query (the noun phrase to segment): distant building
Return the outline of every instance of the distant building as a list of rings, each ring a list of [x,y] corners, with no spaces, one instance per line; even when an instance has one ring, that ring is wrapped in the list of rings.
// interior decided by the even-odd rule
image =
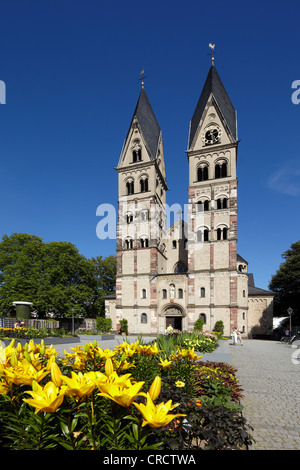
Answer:
[[[214,65],[210,69],[190,123],[187,156],[189,165],[188,209],[185,222],[181,214],[171,227],[167,227],[166,193],[168,189],[166,178],[162,133],[145,91],[142,87],[117,168],[118,178],[117,269],[116,294],[105,298],[106,316],[112,319],[114,329],[118,329],[121,318],[127,319],[129,332],[153,334],[164,332],[169,325],[178,330],[190,330],[199,317],[204,319],[204,329],[213,330],[216,321],[222,320],[224,324],[224,335],[230,335],[236,325],[247,335],[253,331],[257,335],[272,334],[272,293],[255,287],[253,277],[248,271],[248,264],[237,252],[237,155],[238,143],[236,113]],[[180,181],[180,167],[177,174]]]

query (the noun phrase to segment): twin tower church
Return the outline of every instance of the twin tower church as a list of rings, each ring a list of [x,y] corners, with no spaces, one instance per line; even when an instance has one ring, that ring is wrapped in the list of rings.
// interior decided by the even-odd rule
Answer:
[[[129,333],[155,334],[164,332],[169,325],[178,330],[192,330],[196,320],[201,317],[204,321],[204,330],[212,331],[216,322],[222,319],[224,326],[224,335],[230,335],[236,325],[245,335],[267,335],[272,333],[272,313],[273,293],[255,287],[253,275],[248,272],[248,262],[237,253],[237,158],[238,142],[236,113],[213,62],[209,71],[189,126],[188,149],[189,179],[187,209],[185,215],[179,214],[175,223],[168,227],[169,211],[166,200],[167,184],[162,133],[142,83],[142,87],[123,147],[117,168],[118,178],[117,265],[116,293],[105,297],[106,316],[112,319],[113,329],[119,329],[120,319],[127,319]]]

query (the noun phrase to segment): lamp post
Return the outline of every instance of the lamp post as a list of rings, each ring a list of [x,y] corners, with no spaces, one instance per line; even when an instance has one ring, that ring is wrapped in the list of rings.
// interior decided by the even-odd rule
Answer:
[[[72,333],[74,336],[74,330],[75,332],[74,325],[74,308],[72,308]]]
[[[290,306],[287,310],[288,315],[289,313],[290,323],[290,338],[292,334],[292,325],[291,316],[293,312],[293,310]]]

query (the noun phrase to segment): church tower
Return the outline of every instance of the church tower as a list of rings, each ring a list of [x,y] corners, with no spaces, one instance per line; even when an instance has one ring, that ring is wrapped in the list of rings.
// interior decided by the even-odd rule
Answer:
[[[155,275],[164,272],[166,264],[163,241],[165,232],[165,208],[167,188],[162,137],[162,133],[142,83],[142,87],[129,129],[123,147],[117,168],[118,176],[118,212],[117,235],[117,270],[116,293],[116,325],[122,319],[127,319],[129,331],[152,332],[157,332],[157,295],[155,283]]]
[[[207,327],[212,330],[217,320],[222,320],[227,334],[238,324],[246,324],[247,298],[247,275],[238,272],[237,257],[237,177],[236,170],[238,143],[236,113],[217,71],[213,61],[190,124],[187,155],[189,163],[189,211],[188,220],[189,234],[188,253],[189,293],[188,310],[190,319],[199,318],[198,312],[201,311]]]
[[[216,69],[212,53],[212,63],[190,123],[187,154],[189,167],[188,206],[187,221],[180,216],[170,227],[165,227],[171,210],[166,203],[167,188],[162,133],[142,83],[142,87],[116,169],[118,173],[117,269],[116,292],[105,297],[106,316],[112,318],[113,330],[118,330],[121,319],[127,319],[129,333],[155,334],[164,333],[169,326],[176,330],[191,331],[199,317],[204,321],[203,330],[213,331],[216,321],[222,321],[224,325],[224,335],[228,337],[236,326],[245,334],[268,334],[272,329],[272,304],[273,294],[255,286],[253,275],[248,274],[248,263],[237,252],[237,162],[238,142],[236,112]]]

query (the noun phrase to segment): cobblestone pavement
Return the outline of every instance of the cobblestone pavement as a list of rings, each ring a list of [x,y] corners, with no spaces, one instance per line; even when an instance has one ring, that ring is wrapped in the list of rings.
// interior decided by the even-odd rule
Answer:
[[[274,341],[252,340],[244,340],[243,345],[229,346],[231,353],[231,363],[238,370],[237,375],[240,384],[243,389],[244,396],[242,403],[247,421],[254,429],[251,433],[256,442],[252,443],[252,450],[300,450],[300,349],[294,349],[289,345]]]

